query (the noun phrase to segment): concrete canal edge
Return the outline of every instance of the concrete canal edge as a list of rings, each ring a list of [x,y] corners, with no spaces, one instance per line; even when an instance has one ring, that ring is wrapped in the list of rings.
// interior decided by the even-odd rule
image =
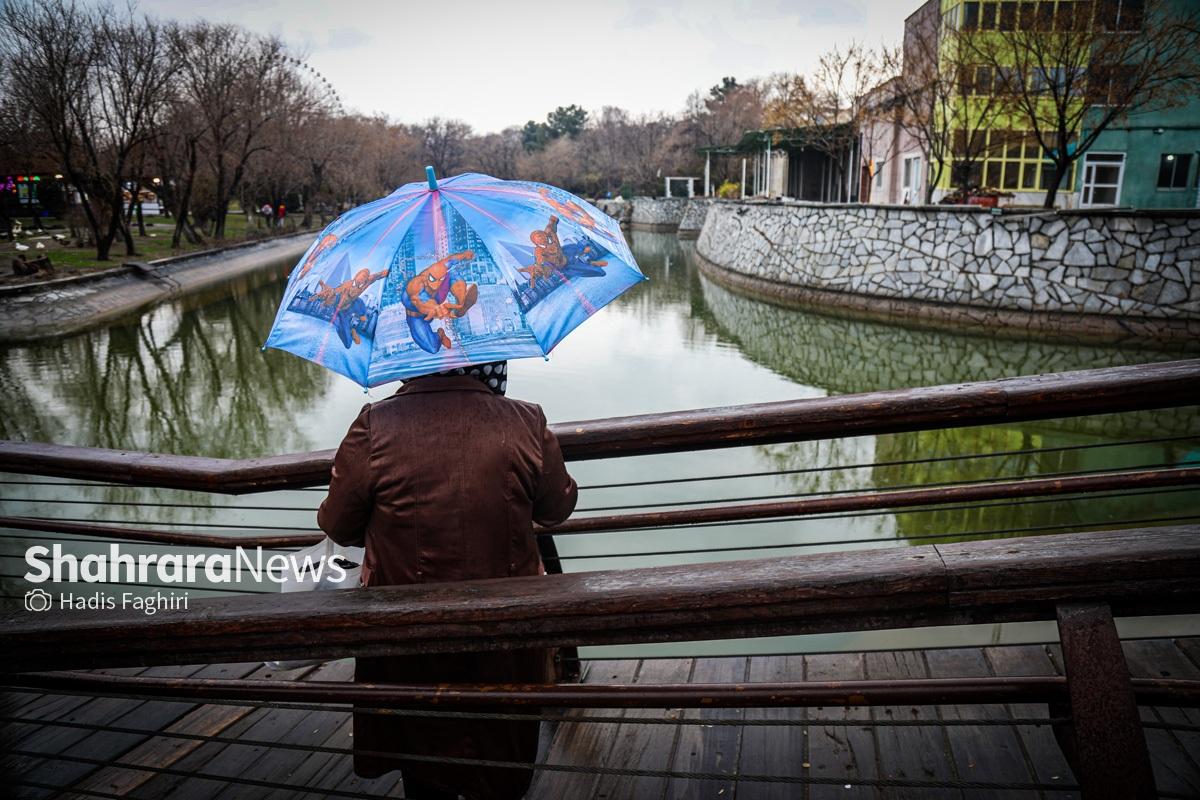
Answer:
[[[1113,343],[1158,343],[1190,350],[1200,349],[1200,212],[1189,210],[1154,212],[1053,212],[992,214],[988,210],[787,203],[716,203],[712,204],[696,246],[703,271],[722,284],[773,302],[882,320],[904,320],[931,327]]]
[[[106,270],[95,276],[81,276],[72,280],[53,280],[0,295],[0,343],[28,342],[80,332],[142,311],[157,304],[209,288],[284,260],[300,258],[317,235],[317,231],[304,231],[263,241],[244,243],[224,248],[188,254],[147,262],[152,269],[148,275],[141,275],[129,267]]]

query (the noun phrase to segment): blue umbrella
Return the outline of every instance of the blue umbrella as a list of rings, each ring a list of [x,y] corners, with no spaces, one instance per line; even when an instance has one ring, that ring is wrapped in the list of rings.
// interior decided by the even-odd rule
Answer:
[[[266,345],[310,359],[367,387],[471,364],[548,354],[575,327],[634,284],[645,280],[616,222],[590,204],[554,186],[467,173],[438,182],[427,167],[428,182],[407,184],[388,196],[346,212],[324,230],[293,270]]]

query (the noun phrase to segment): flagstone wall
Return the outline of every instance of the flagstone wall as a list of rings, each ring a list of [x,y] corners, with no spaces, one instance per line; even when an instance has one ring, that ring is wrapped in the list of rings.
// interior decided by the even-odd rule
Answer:
[[[689,200],[685,208],[677,229],[677,235],[684,239],[693,239],[698,237],[702,229],[709,210],[714,201],[707,198],[694,198]]]
[[[836,294],[879,300],[890,313],[902,314],[904,301],[992,311],[1090,315],[1183,322],[1191,332],[1200,331],[1200,211],[993,213],[983,209],[783,203],[713,203],[697,244],[697,253],[713,266],[763,284],[820,292],[826,303]]]
[[[689,202],[688,198],[664,198],[634,197],[630,202],[632,206],[630,225],[635,230],[662,231],[673,231],[678,228]]]

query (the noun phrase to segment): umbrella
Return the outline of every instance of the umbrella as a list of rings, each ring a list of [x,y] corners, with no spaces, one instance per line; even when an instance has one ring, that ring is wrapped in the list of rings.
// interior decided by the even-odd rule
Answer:
[[[385,197],[346,212],[323,231],[292,271],[266,345],[310,359],[367,387],[471,364],[548,354],[568,333],[631,286],[645,279],[615,221],[591,205],[559,188],[534,182],[506,181],[473,172],[438,181],[429,167],[426,182],[407,184]]]

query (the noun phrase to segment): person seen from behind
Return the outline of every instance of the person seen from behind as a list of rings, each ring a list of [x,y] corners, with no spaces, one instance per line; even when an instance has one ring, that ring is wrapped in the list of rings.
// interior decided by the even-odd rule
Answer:
[[[495,362],[409,379],[392,397],[364,406],[350,427],[335,456],[328,496],[318,510],[318,526],[338,544],[366,546],[361,583],[367,587],[444,582],[544,574],[533,525],[555,525],[567,519],[575,508],[578,490],[567,469],[557,440],[538,405],[507,398],[507,363]],[[357,713],[354,718],[354,747],[358,750],[531,763],[537,759],[539,721],[453,719]],[[357,658],[356,682],[420,684],[447,683],[545,683],[554,679],[551,651],[540,649],[481,653]],[[476,767],[356,754],[353,765],[359,777],[374,778],[400,768],[406,796],[421,800],[518,800],[526,794],[534,772],[516,769]],[[513,713],[513,707],[476,707],[469,710]]]

